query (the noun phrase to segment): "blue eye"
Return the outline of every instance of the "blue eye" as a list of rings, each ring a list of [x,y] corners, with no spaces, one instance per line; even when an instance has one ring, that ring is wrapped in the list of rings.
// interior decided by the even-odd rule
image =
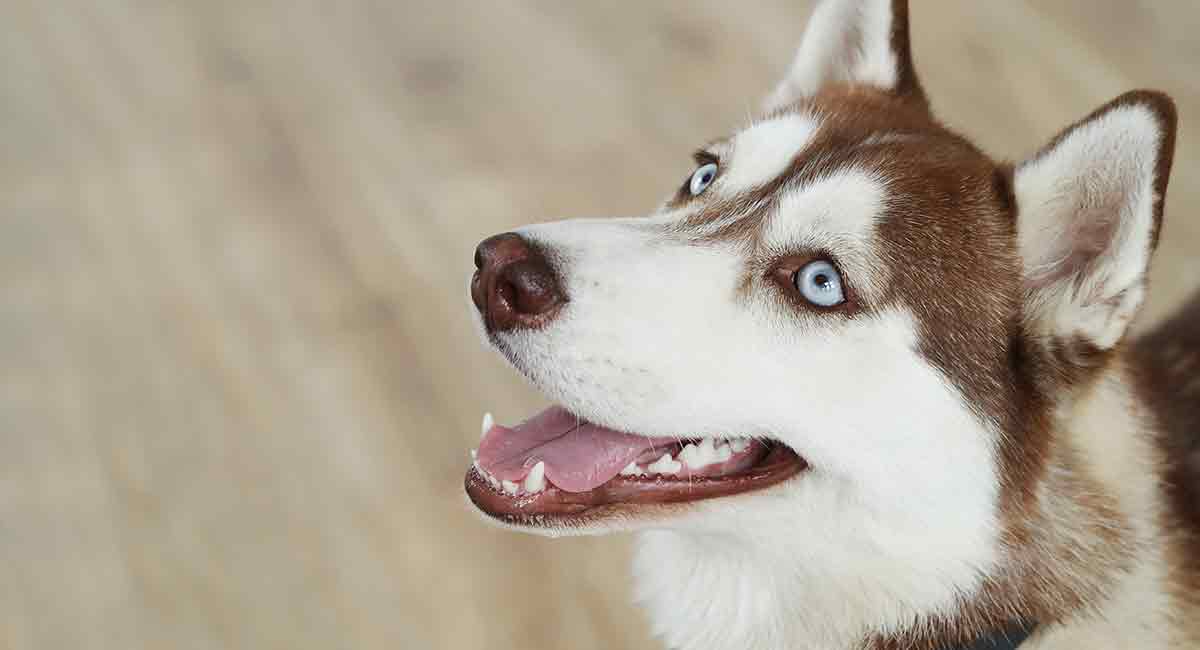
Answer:
[[[716,176],[718,167],[715,163],[708,163],[696,169],[692,176],[689,183],[689,190],[692,196],[698,196],[712,183]]]
[[[821,307],[834,307],[845,301],[844,289],[840,275],[836,268],[829,262],[825,260],[816,260],[805,265],[794,275],[794,283],[797,289],[806,300],[814,305]]]

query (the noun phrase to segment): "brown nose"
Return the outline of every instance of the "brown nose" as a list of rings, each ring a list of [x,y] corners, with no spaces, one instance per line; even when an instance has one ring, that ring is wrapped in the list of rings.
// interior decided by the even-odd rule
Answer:
[[[476,248],[474,260],[477,269],[471,281],[472,300],[480,312],[489,331],[505,331],[516,328],[530,328],[542,325],[552,319],[565,299],[552,268],[538,248],[516,233],[503,233],[484,240]]]

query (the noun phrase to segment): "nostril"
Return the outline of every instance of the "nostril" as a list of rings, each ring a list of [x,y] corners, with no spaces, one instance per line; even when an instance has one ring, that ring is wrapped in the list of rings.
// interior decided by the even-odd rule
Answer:
[[[513,311],[517,310],[520,300],[520,292],[513,284],[505,279],[502,279],[498,281],[494,291],[495,296],[492,305],[493,310],[501,309],[506,310]]]
[[[513,306],[519,313],[529,315],[539,315],[546,312],[560,302],[561,296],[555,277],[546,264],[539,259],[528,259],[513,264],[505,270],[504,277],[514,290],[515,298]]]

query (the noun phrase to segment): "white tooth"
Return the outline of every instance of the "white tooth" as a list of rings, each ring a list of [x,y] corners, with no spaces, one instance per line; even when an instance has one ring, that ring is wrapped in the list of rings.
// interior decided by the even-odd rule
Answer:
[[[677,457],[679,461],[690,468],[698,468],[702,466],[702,461],[703,455],[701,449],[694,444],[687,444],[681,451]]]
[[[530,471],[524,480],[523,487],[527,492],[534,493],[542,491],[545,487],[544,473],[545,469],[544,461],[539,461]]]
[[[739,453],[744,452],[749,448],[750,442],[745,439],[737,439],[730,441],[729,445],[734,453]]]
[[[487,434],[494,425],[494,418],[490,412],[485,412],[482,419],[481,428],[481,438]]]
[[[715,448],[713,455],[713,462],[724,462],[730,459],[733,454],[730,446],[726,444],[722,444]]]
[[[682,464],[672,459],[671,454],[665,452],[662,457],[647,467],[647,472],[668,475],[676,475],[682,468]]]
[[[714,447],[715,443],[712,438],[706,438],[701,441],[700,448],[703,454],[702,459],[704,466],[711,465],[719,459],[719,448]]]
[[[626,467],[621,470],[620,474],[624,476],[638,476],[644,474],[643,470],[637,465],[635,461],[631,461]]]
[[[501,483],[503,490],[507,493],[511,495],[517,494],[519,486],[514,482],[507,480],[503,480]]]
[[[705,438],[700,441],[699,445],[689,445],[680,453],[678,457],[689,469],[698,470],[712,464],[720,459],[722,454],[719,447],[714,447],[715,441],[710,438]]]
[[[486,477],[489,483],[492,487],[498,491],[502,489],[501,482],[497,478],[490,474],[489,473]]]
[[[477,457],[477,450],[475,449],[471,449],[470,451],[470,455],[473,461],[475,461]]]

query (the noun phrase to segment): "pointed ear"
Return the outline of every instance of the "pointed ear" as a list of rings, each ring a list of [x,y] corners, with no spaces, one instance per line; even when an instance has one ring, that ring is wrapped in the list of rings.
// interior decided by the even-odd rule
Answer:
[[[838,82],[869,85],[925,102],[912,62],[909,37],[907,0],[823,0],[813,12],[790,71],[765,102],[766,109],[770,111],[815,94],[826,84]]]
[[[1016,167],[1012,186],[1018,211],[1017,230],[1026,294],[1026,312],[1034,333],[1049,337],[1081,339],[1101,350],[1111,349],[1125,334],[1128,324],[1142,303],[1150,258],[1156,246],[1175,142],[1176,112],[1172,100],[1163,93],[1136,90],[1119,97],[1061,133],[1037,155]]]

